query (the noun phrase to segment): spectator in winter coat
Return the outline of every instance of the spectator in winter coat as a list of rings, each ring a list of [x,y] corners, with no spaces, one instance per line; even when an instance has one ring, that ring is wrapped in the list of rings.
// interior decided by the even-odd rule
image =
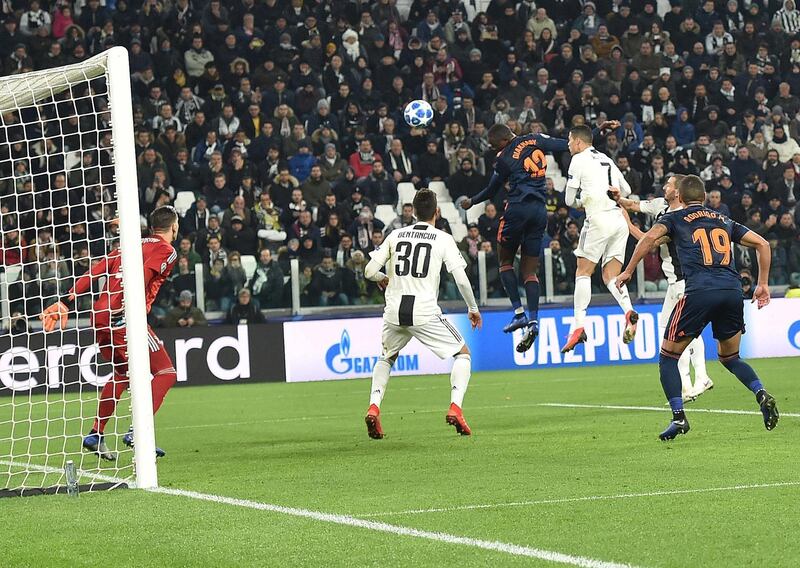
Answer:
[[[684,107],[678,107],[676,114],[677,115],[672,125],[671,132],[679,146],[687,147],[695,142],[695,126],[689,122],[689,115],[688,110]]]
[[[251,292],[246,288],[242,288],[238,294],[236,304],[232,306],[228,312],[226,319],[226,324],[239,325],[244,324],[248,325],[262,323],[266,322],[264,316],[251,300]]]
[[[300,187],[303,193],[303,197],[307,203],[309,207],[317,207],[321,205],[326,197],[331,191],[331,186],[328,180],[324,179],[320,164],[314,164],[310,170],[310,175]]]
[[[259,255],[259,261],[255,271],[248,285],[254,297],[258,302],[261,309],[280,308],[283,302],[284,275],[277,261],[273,260],[271,251],[268,249],[263,249]]]
[[[366,177],[371,173],[373,161],[382,161],[381,156],[374,151],[371,143],[368,139],[364,139],[360,143],[357,151],[350,155],[349,160],[349,164],[353,169],[357,179]]]
[[[303,141],[298,145],[298,152],[288,160],[291,173],[300,183],[303,183],[310,175],[312,167],[317,161],[316,157],[311,153],[307,142]]]
[[[208,323],[204,313],[199,309],[191,304],[193,300],[191,291],[187,290],[182,290],[179,296],[178,305],[166,314],[163,322],[165,327],[186,327],[207,326]]]

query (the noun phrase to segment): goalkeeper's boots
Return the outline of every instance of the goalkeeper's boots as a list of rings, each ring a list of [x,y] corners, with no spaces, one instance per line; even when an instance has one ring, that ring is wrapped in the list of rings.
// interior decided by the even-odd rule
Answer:
[[[523,328],[528,325],[529,321],[526,314],[523,312],[514,315],[511,321],[507,325],[503,327],[503,333],[511,333],[516,330]]]
[[[455,427],[457,433],[463,436],[467,436],[471,435],[471,430],[466,422],[460,407],[454,403],[451,403],[450,408],[446,416],[446,422]]]
[[[630,310],[625,314],[626,322],[626,326],[623,335],[623,343],[627,344],[631,343],[634,339],[636,334],[639,317],[639,315],[635,310]]]
[[[662,441],[672,440],[680,434],[685,434],[689,431],[690,427],[687,419],[685,417],[679,420],[672,420],[667,428],[663,432],[659,434],[659,439]]]
[[[567,342],[561,350],[561,353],[566,353],[573,350],[578,344],[583,343],[587,340],[587,336],[583,327],[575,329],[568,338]]]
[[[380,421],[380,410],[378,406],[374,404],[371,404],[365,417],[365,421],[369,437],[375,439],[382,439],[384,436]]]
[[[762,389],[757,393],[756,398],[759,403],[763,417],[765,426],[767,430],[771,430],[775,428],[779,419],[779,413],[777,408],[775,399],[765,390]]]
[[[96,432],[91,432],[90,434],[83,438],[82,445],[84,449],[98,456],[102,459],[109,461],[116,461],[117,457],[116,453],[110,451],[104,439],[104,435]]]
[[[523,337],[516,347],[516,351],[520,353],[525,353],[530,349],[539,333],[539,328],[537,319],[529,322]]]
[[[131,427],[128,432],[124,435],[122,440],[125,445],[131,448],[134,448],[133,427]],[[164,450],[156,446],[155,451],[157,459],[158,458],[164,457],[166,454]]]

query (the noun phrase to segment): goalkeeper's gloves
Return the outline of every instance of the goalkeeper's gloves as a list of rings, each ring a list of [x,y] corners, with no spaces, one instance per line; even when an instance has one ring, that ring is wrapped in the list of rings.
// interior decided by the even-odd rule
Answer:
[[[45,332],[52,332],[57,326],[62,330],[66,328],[68,320],[69,309],[63,301],[58,301],[44,309],[40,316]]]

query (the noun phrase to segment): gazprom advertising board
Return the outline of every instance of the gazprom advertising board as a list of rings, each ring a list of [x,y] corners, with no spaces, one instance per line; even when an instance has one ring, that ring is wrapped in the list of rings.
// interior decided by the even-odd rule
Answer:
[[[635,341],[627,346],[621,341],[626,319],[617,306],[591,308],[586,321],[587,342],[571,353],[561,354],[560,350],[572,324],[572,310],[568,308],[542,310],[540,314],[540,335],[530,351],[520,355],[514,348],[522,335],[521,330],[512,335],[504,334],[502,328],[511,316],[510,312],[484,312],[484,329],[472,332],[465,314],[448,315],[447,319],[458,328],[472,352],[473,371],[513,370],[594,365],[614,365],[638,363],[657,363],[661,339],[658,329],[658,319],[662,304],[654,303],[635,306],[641,317]],[[286,379],[291,382],[371,376],[372,368],[381,352],[381,318],[370,318],[293,322],[284,323],[286,355]],[[765,310],[757,310],[749,303],[744,306],[748,332],[742,343],[741,355],[747,358],[789,356],[800,356],[800,300],[775,299]],[[441,360],[414,339],[400,355],[392,374],[414,375],[449,373],[451,360]],[[707,359],[716,359],[716,345],[709,326],[704,333]]]

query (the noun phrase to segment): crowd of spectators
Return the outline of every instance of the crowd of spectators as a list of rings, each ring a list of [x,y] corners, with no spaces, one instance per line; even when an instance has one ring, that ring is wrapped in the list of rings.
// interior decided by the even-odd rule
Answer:
[[[707,182],[708,204],[768,238],[773,250],[771,284],[800,284],[800,242],[795,218],[800,191],[800,15],[793,2],[672,1],[666,13],[650,0],[491,0],[481,12],[459,0],[415,0],[402,16],[393,0],[352,2],[335,0],[76,0],[11,0],[0,4],[0,54],[6,76],[78,62],[118,44],[129,47],[140,205],[144,214],[173,201],[180,192],[194,192],[194,202],[182,218],[177,270],[159,301],[162,315],[170,311],[184,290],[194,292],[195,265],[203,265],[206,308],[226,311],[231,322],[256,316],[257,309],[288,306],[289,261],[298,257],[303,304],[323,306],[381,302],[375,286],[362,273],[370,251],[381,244],[386,232],[415,222],[411,208],[398,201],[397,184],[445,181],[454,201],[474,195],[485,185],[495,160],[485,133],[493,123],[506,123],[518,134],[534,131],[564,137],[572,125],[619,119],[621,126],[596,144],[615,160],[638,197],[660,196],[668,173],[697,173]],[[48,111],[59,118],[58,132],[33,135],[24,111],[3,115],[4,152],[2,198],[4,219],[17,215],[3,235],[3,265],[25,262],[31,243],[66,240],[87,245],[52,247],[46,262],[25,271],[27,281],[60,281],[87,269],[95,236],[114,235],[114,227],[102,223],[113,214],[105,171],[110,163],[108,111],[95,92],[72,93],[73,112]],[[547,194],[550,219],[546,247],[552,253],[555,293],[571,293],[582,212],[569,209],[551,178]],[[460,246],[475,279],[478,251],[486,251],[490,295],[503,295],[496,272],[496,235],[503,204],[501,195],[468,230]],[[415,98],[430,101],[435,117],[426,128],[409,128],[401,118],[404,105]],[[49,236],[39,220],[27,221],[45,188],[52,190]],[[84,203],[85,217],[58,229],[59,206]],[[739,248],[734,254],[744,279],[757,277],[755,258]],[[656,256],[645,263],[649,289],[664,288]],[[400,206],[402,213],[386,225],[374,215],[378,205]],[[81,148],[80,159],[71,165],[51,157]],[[256,270],[249,278],[241,258],[255,256]],[[75,134],[96,132],[92,151]],[[455,296],[453,287],[443,278],[443,297]],[[570,156],[555,156],[564,172]],[[22,122],[24,137],[10,134]],[[187,321],[178,310],[169,320]],[[651,220],[634,219],[646,229]]]

